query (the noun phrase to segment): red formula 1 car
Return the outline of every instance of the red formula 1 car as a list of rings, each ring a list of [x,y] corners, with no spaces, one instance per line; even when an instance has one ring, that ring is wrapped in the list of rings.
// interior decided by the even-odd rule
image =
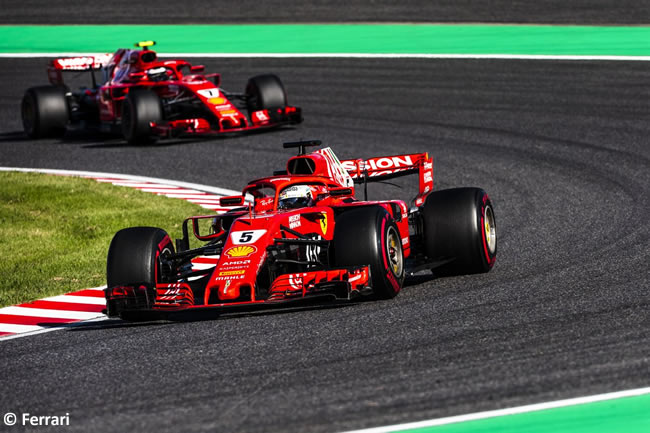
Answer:
[[[249,80],[244,93],[230,93],[220,88],[220,74],[203,74],[204,66],[191,64],[183,60],[159,60],[155,52],[149,49],[153,42],[147,41],[136,44],[141,50],[118,49],[114,54],[53,59],[47,70],[51,86],[33,87],[27,90],[22,100],[21,111],[24,129],[28,136],[33,138],[59,136],[69,129],[92,129],[108,132],[120,132],[130,144],[153,142],[156,138],[186,135],[249,132],[281,125],[301,123],[302,119],[300,108],[287,105],[287,95],[279,78],[271,74],[255,76]],[[63,71],[89,71],[93,86],[71,93],[63,82]],[[98,83],[95,71],[101,71],[101,84]]]
[[[154,312],[163,313],[206,308],[232,309],[285,304],[290,301],[320,298],[351,300],[365,297],[392,298],[398,294],[407,275],[430,269],[440,276],[486,272],[494,265],[497,250],[495,217],[491,202],[484,190],[477,188],[461,188],[433,191],[433,162],[427,153],[339,161],[329,147],[306,154],[305,146],[321,144],[317,142],[285,143],[285,147],[300,147],[299,154],[289,159],[286,168],[273,176],[252,181],[244,188],[241,196],[223,197],[220,205],[235,208],[221,215],[194,216],[183,222],[183,237],[174,244],[163,229],[148,227],[125,228],[115,235],[108,251],[106,300],[108,315],[131,319]],[[419,191],[410,209],[403,200],[371,201],[355,199],[355,185],[411,174],[419,176]],[[214,266],[197,270],[195,264],[211,259]]]

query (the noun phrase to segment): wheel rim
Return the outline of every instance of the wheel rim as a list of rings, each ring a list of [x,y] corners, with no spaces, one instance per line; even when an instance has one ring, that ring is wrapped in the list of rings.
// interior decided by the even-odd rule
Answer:
[[[496,249],[496,228],[494,216],[491,206],[486,206],[484,212],[484,231],[486,243],[490,254],[494,254]]]
[[[394,227],[389,227],[387,236],[386,241],[386,248],[388,253],[388,257],[389,265],[393,273],[398,277],[402,275],[403,267],[403,260],[402,247],[401,240],[397,231]]]

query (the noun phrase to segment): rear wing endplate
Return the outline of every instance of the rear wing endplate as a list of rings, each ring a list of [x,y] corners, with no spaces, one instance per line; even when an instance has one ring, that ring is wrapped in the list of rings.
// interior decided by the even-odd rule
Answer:
[[[419,207],[423,204],[426,197],[433,189],[433,158],[427,153],[419,153],[417,154],[409,154],[368,158],[370,159],[345,160],[341,161],[342,165],[354,181],[354,183],[362,183],[384,181],[392,178],[415,174],[419,174],[419,193],[415,200],[415,205]]]
[[[57,85],[63,84],[62,72],[70,71],[74,71],[78,72],[83,71],[92,71],[97,70],[108,64],[111,60],[113,56],[112,52],[104,54],[98,54],[90,56],[83,56],[56,58],[50,61],[48,65],[48,78],[51,83]]]

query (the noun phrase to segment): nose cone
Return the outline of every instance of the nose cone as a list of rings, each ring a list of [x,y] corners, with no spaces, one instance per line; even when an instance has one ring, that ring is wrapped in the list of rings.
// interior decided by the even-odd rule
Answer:
[[[267,227],[267,218],[253,218],[244,222],[236,220],[233,224],[221,256],[206,290],[205,297],[205,303],[209,305],[225,302],[249,302],[255,300],[253,291],[257,277],[257,273],[266,258],[266,247],[269,242],[270,232]]]

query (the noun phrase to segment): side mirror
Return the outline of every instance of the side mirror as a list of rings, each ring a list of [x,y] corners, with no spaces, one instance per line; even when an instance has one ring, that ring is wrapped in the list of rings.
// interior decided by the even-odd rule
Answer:
[[[190,68],[190,72],[193,73],[199,73],[204,71],[205,70],[205,66],[203,65],[192,65]]]
[[[231,196],[221,197],[219,200],[220,205],[228,207],[229,206],[243,206],[245,201],[244,197],[240,195],[238,196]]]
[[[207,215],[203,216],[194,216],[184,220],[182,229],[183,233],[183,238],[177,244],[182,244],[184,251],[190,248],[188,225],[191,223],[193,233],[195,238],[201,241],[206,241],[217,238],[223,234],[221,234],[220,223],[221,219],[220,216],[214,215]]]
[[[345,187],[341,187],[339,188],[329,188],[328,191],[329,195],[334,197],[339,196],[343,196],[352,195],[353,193],[352,188]]]
[[[144,79],[146,75],[144,72],[130,72],[128,76],[130,81],[138,81]]]
[[[221,77],[219,73],[212,73],[208,74],[205,74],[205,78],[208,79],[212,79],[216,87],[219,87],[221,83]]]

